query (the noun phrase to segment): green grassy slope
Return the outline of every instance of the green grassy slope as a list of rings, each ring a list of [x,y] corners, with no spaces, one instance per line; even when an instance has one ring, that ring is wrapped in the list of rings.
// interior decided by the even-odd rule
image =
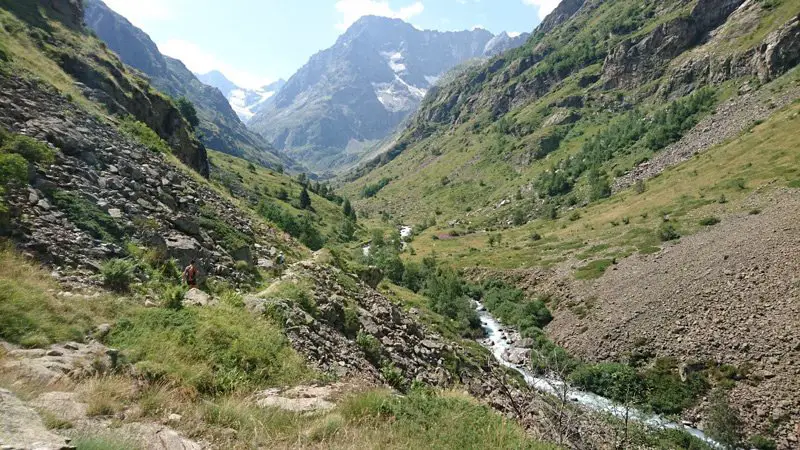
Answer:
[[[356,205],[371,218],[382,216],[391,222],[409,224],[458,222],[476,229],[502,227],[557,213],[565,215],[570,208],[609,196],[608,183],[677,140],[718,104],[736,95],[739,87],[753,80],[749,77],[736,78],[699,90],[694,84],[681,84],[659,71],[634,72],[634,80],[625,84],[604,81],[605,59],[626,40],[637,42],[657,27],[684,19],[692,12],[696,2],[614,0],[581,11],[549,33],[536,33],[526,45],[467,73],[428,95],[422,108],[388,156],[356,172],[357,177],[341,190],[351,198],[361,198]],[[688,49],[662,65],[671,69],[704,52],[722,57],[734,50],[749,51],[769,33],[800,12],[800,3],[789,1],[750,4],[747,14],[735,14],[718,31],[723,38],[712,39],[708,44]],[[373,196],[364,199],[364,188],[384,186]]]
[[[465,235],[450,237],[451,227],[434,227],[416,238],[412,245],[418,259],[434,252],[461,267],[483,266],[505,268],[547,266],[572,258],[585,263],[575,276],[589,278],[599,275],[613,260],[638,252],[648,253],[657,250],[662,243],[660,232],[669,224],[681,235],[697,232],[727,214],[740,211],[758,213],[743,201],[756,190],[783,187],[800,188],[800,137],[795,131],[800,124],[800,103],[796,102],[740,137],[668,170],[661,175],[647,182],[643,194],[632,187],[611,197],[561,215],[558,219],[541,218],[523,226],[495,232],[482,231],[470,233],[458,226]],[[501,235],[500,243],[493,247],[489,245],[489,235]]]

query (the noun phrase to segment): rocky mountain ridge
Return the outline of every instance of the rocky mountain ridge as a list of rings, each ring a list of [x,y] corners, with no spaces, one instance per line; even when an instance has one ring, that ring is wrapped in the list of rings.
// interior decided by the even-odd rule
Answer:
[[[282,164],[288,168],[295,166],[294,162],[277,152],[257,134],[250,132],[240,120],[223,94],[216,89],[200,82],[190,70],[180,61],[163,55],[149,36],[126,19],[112,10],[100,0],[90,0],[85,3],[85,20],[87,25],[127,64],[145,74],[157,89],[175,98],[186,97],[195,105],[199,113],[201,138],[207,147],[275,167]]]
[[[334,46],[315,55],[286,84],[277,95],[266,102],[249,124],[252,129],[262,134],[278,148],[297,158],[307,161],[319,170],[328,170],[358,159],[369,147],[386,137],[407,117],[415,111],[427,91],[449,70],[466,61],[509,49],[524,42],[525,34],[512,38],[506,34],[496,37],[485,30],[454,32],[421,31],[400,20],[375,17],[364,17],[351,26],[337,41]]]

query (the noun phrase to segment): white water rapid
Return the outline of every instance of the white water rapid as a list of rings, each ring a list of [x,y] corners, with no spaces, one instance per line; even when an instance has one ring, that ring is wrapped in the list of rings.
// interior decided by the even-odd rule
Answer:
[[[479,316],[487,337],[480,343],[489,349],[499,363],[520,373],[529,385],[539,391],[555,395],[562,392],[564,388],[564,383],[558,380],[545,378],[535,375],[524,366],[511,363],[504,357],[507,351],[514,348],[510,341],[509,335],[499,321],[492,316],[480,302],[476,302]],[[697,429],[686,425],[670,421],[659,415],[646,413],[628,407],[628,419],[643,423],[654,428],[682,430],[702,440],[715,448],[723,448],[719,444]],[[573,402],[592,411],[608,413],[620,418],[625,418],[626,408],[604,397],[588,392],[584,392],[567,386],[568,398]]]

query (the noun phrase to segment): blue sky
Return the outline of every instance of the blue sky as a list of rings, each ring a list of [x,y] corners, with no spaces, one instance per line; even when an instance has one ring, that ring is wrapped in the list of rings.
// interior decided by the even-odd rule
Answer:
[[[332,45],[340,34],[359,17],[371,14],[404,19],[420,29],[459,30],[481,27],[496,33],[503,31],[516,32],[530,31],[558,4],[559,0],[226,0],[105,0],[110,7],[147,32],[165,54],[181,59],[193,72],[206,72],[215,68],[242,87],[256,87],[279,78],[288,78],[315,53]]]

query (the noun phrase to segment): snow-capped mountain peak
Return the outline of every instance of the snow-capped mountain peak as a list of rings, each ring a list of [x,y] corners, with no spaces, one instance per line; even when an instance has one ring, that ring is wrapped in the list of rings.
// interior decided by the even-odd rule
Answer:
[[[281,89],[285,83],[285,80],[281,79],[273,83],[269,84],[257,89],[247,89],[239,87],[234,83],[229,80],[219,71],[212,71],[205,74],[197,74],[198,78],[205,84],[218,88],[226,97],[232,108],[243,122],[247,123],[264,103]]]

